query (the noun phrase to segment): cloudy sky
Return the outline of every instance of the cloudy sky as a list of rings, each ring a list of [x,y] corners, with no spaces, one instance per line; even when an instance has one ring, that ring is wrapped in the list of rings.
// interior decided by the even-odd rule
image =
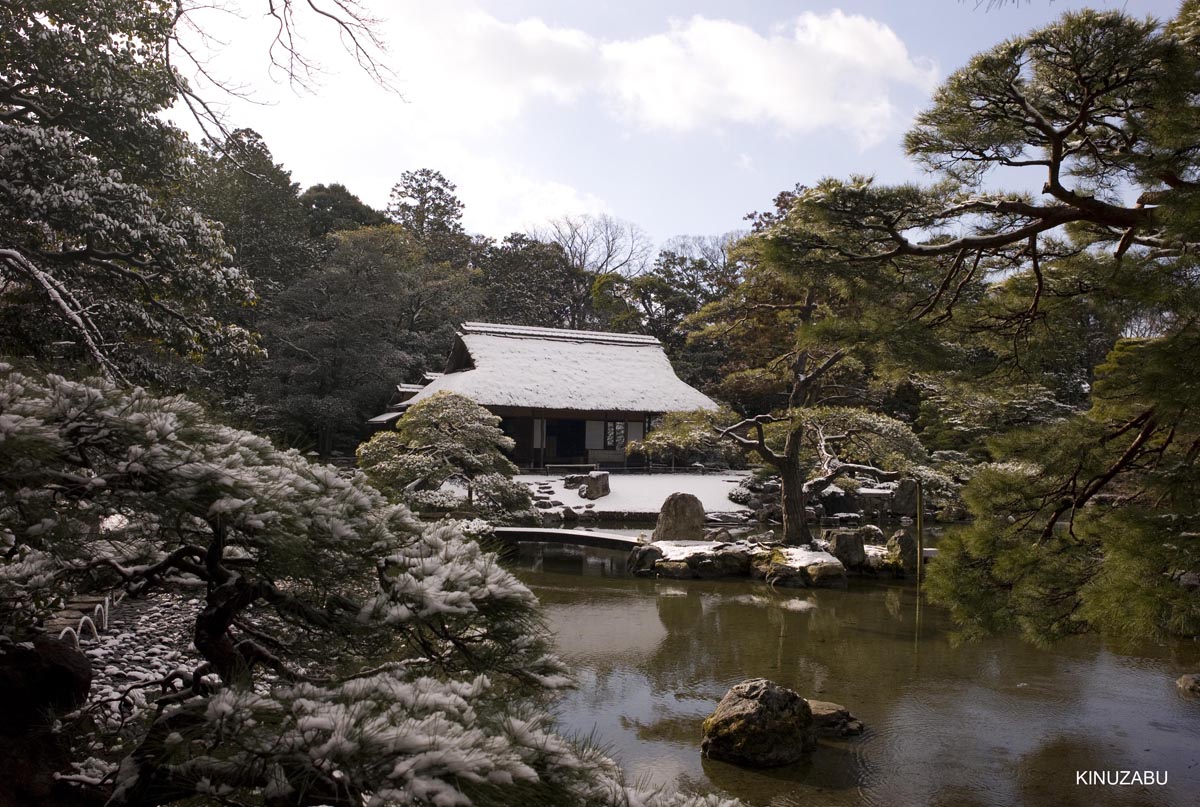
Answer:
[[[761,0],[737,2],[522,0],[367,0],[389,49],[386,58],[398,93],[383,90],[355,67],[326,27],[302,18],[308,53],[316,55],[324,69],[312,93],[299,92],[270,71],[266,51],[271,29],[260,0],[251,0],[236,17],[215,11],[196,18],[213,37],[207,69],[240,85],[256,102],[227,99],[230,123],[256,129],[301,186],[340,181],[374,207],[385,207],[390,187],[404,170],[433,167],[457,184],[469,230],[499,237],[567,213],[607,213],[636,223],[658,241],[680,234],[717,234],[742,227],[745,213],[768,208],[777,191],[827,176],[866,172],[888,181],[920,178],[898,147],[902,133],[942,79],[979,51],[1079,7],[1122,8],[1138,16],[1171,17],[1178,5],[1167,0],[1028,0],[989,11],[970,0],[852,0],[838,3]]]

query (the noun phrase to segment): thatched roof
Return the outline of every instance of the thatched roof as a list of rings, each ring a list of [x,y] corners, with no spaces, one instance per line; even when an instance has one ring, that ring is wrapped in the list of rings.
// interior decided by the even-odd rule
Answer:
[[[500,325],[470,322],[461,325],[445,373],[435,378],[406,403],[415,403],[443,389],[462,394],[485,406],[585,411],[643,412],[654,413],[718,408],[711,399],[677,378],[659,341],[651,336]]]

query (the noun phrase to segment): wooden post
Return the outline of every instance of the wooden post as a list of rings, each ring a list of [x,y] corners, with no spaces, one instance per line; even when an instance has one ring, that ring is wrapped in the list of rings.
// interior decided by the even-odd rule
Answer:
[[[546,424],[547,420],[544,416],[540,418],[541,424],[541,439],[540,443],[541,463],[541,468],[544,470],[546,466]]]
[[[923,552],[923,487],[921,481],[916,479],[917,491],[916,534],[918,559],[917,572],[918,600],[923,574],[924,557]]]
[[[918,561],[916,574],[917,578],[914,633],[914,663],[919,666],[919,641],[921,626],[921,585],[923,578],[924,557],[923,550],[923,488],[920,480],[917,480],[916,536]]]

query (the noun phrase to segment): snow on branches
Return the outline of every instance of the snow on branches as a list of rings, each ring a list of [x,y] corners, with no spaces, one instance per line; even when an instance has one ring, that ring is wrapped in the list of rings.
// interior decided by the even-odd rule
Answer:
[[[4,50],[0,50],[0,285],[10,306],[29,308],[31,316],[52,317],[33,334],[12,323],[5,324],[8,339],[38,351],[44,341],[70,342],[108,377],[119,378],[138,348],[191,355],[205,348],[221,349],[233,361],[256,352],[249,332],[220,325],[211,315],[218,305],[253,302],[253,290],[236,268],[218,225],[206,220],[180,198],[180,182],[192,169],[193,149],[183,133],[156,116],[171,103],[177,78],[165,61],[163,48],[171,29],[172,12],[160,4],[135,0],[102,0],[96,3],[43,7],[0,5],[0,26],[6,33]]]
[[[372,484],[392,497],[419,508],[452,509],[463,506],[461,500],[442,487],[445,482],[458,482],[467,488],[467,503],[495,516],[529,510],[532,505],[526,486],[511,480],[517,469],[505,454],[515,443],[501,431],[499,418],[467,397],[453,392],[441,391],[411,406],[397,423],[396,430],[381,431],[359,446],[357,453],[359,464]]]
[[[198,406],[180,397],[161,398],[102,379],[78,382],[56,376],[34,377],[0,364],[0,625],[10,641],[26,641],[64,600],[124,588],[135,627],[85,646],[98,673],[92,701],[62,722],[79,760],[65,778],[119,805],[163,804],[204,794],[238,803],[355,805],[460,805],[505,799],[510,787],[562,804],[702,804],[628,789],[612,761],[555,735],[544,702],[570,681],[551,649],[533,594],[451,521],[425,527],[402,505],[389,504],[357,474],[346,476],[246,432],[212,422]],[[180,652],[169,645],[189,631],[194,649]]]

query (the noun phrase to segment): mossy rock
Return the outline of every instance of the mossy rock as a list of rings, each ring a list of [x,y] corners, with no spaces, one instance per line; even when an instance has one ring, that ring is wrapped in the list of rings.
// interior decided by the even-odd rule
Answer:
[[[703,722],[702,753],[708,758],[751,767],[775,767],[795,763],[816,746],[816,736],[812,712],[807,701],[794,691],[761,677],[744,681],[731,688],[722,699],[714,713]]]

